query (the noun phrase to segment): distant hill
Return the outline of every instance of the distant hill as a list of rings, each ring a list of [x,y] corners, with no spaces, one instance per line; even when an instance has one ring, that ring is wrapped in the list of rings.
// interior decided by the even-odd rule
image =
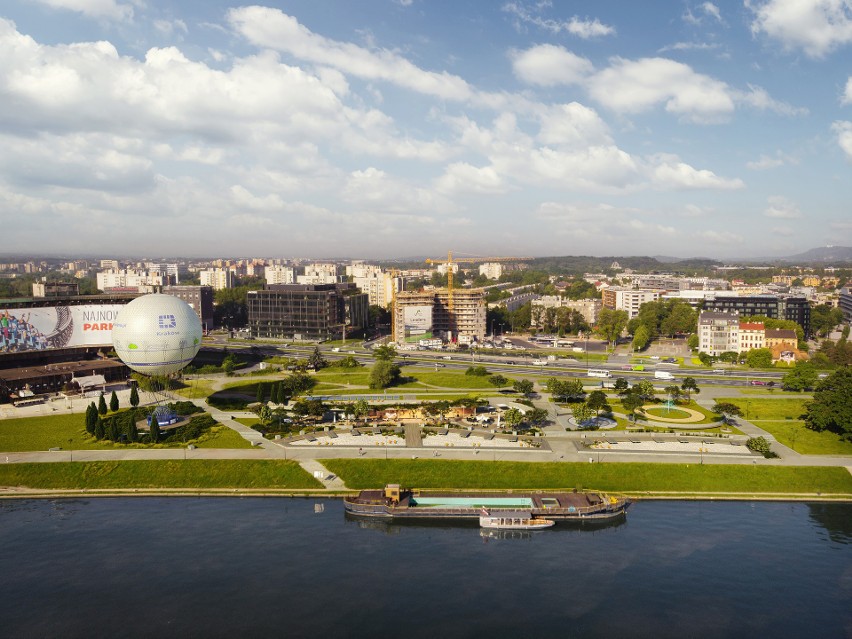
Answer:
[[[852,262],[852,247],[836,246],[826,246],[811,249],[802,253],[784,258],[779,258],[779,261],[790,262],[815,263],[842,262]]]

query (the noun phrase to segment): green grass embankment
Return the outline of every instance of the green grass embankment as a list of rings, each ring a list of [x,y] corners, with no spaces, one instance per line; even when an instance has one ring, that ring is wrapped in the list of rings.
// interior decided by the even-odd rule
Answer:
[[[732,493],[747,495],[774,494],[842,494],[852,497],[852,475],[843,467],[792,467],[774,466],[624,463],[613,464],[553,463],[421,460],[365,460],[329,459],[320,461],[332,472],[340,476],[349,488],[359,489],[380,487],[388,483],[399,483],[405,486],[420,488],[484,489],[571,489],[578,487],[634,494],[643,493],[671,494]]]
[[[322,485],[294,461],[274,460],[146,460],[142,461],[127,461],[31,463],[0,464],[0,485],[36,489],[63,490],[155,489],[162,488],[187,489],[321,489]]]

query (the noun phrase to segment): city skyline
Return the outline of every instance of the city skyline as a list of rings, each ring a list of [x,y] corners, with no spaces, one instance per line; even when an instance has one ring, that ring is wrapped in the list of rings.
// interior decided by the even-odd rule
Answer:
[[[649,11],[639,3],[455,2],[388,0],[365,3],[267,2],[258,7],[223,1],[174,3],[126,0],[13,0],[0,11],[0,135],[6,148],[0,171],[0,210],[5,221],[0,253],[80,255],[317,255],[380,259],[446,255],[447,249],[477,255],[658,255],[721,258],[786,256],[824,245],[852,245],[848,203],[852,198],[852,17],[833,1],[751,0],[744,3],[666,2]]]

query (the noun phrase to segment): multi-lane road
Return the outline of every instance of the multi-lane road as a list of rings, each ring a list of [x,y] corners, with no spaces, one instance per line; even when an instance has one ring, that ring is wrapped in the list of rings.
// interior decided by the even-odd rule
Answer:
[[[585,362],[571,358],[575,353],[567,353],[568,358],[559,358],[544,365],[531,364],[532,359],[545,358],[547,351],[528,348],[512,354],[490,354],[484,348],[475,352],[443,351],[416,351],[400,352],[397,357],[398,364],[408,367],[432,367],[436,369],[465,370],[471,365],[486,366],[490,371],[504,374],[567,377],[578,377],[597,384],[603,379],[588,376],[588,369],[602,369],[610,371],[612,380],[622,376],[630,382],[646,380],[663,385],[691,376],[704,385],[751,386],[766,386],[773,382],[778,386],[782,374],[773,372],[730,370],[714,372],[703,369],[682,368],[676,365],[663,362],[645,365],[645,370],[637,371],[630,364],[616,363]],[[261,357],[280,356],[298,358],[304,358],[313,351],[315,345],[240,341],[229,341],[221,339],[204,340],[204,347],[250,350]],[[320,345],[320,349],[325,359],[334,360],[351,355],[363,364],[370,365],[373,360],[370,350],[359,341],[353,341],[350,346],[333,347]],[[671,372],[673,380],[655,379],[654,374],[656,370]]]

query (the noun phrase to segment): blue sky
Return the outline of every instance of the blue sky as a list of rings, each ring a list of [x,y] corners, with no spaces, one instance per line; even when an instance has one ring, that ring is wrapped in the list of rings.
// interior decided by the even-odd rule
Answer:
[[[7,0],[0,9],[0,184],[0,252],[381,258],[456,252],[473,255],[654,255],[729,257],[787,255],[825,244],[852,245],[852,2],[848,0],[748,0],[744,2],[484,2],[407,0],[276,2],[247,6],[218,0]]]

